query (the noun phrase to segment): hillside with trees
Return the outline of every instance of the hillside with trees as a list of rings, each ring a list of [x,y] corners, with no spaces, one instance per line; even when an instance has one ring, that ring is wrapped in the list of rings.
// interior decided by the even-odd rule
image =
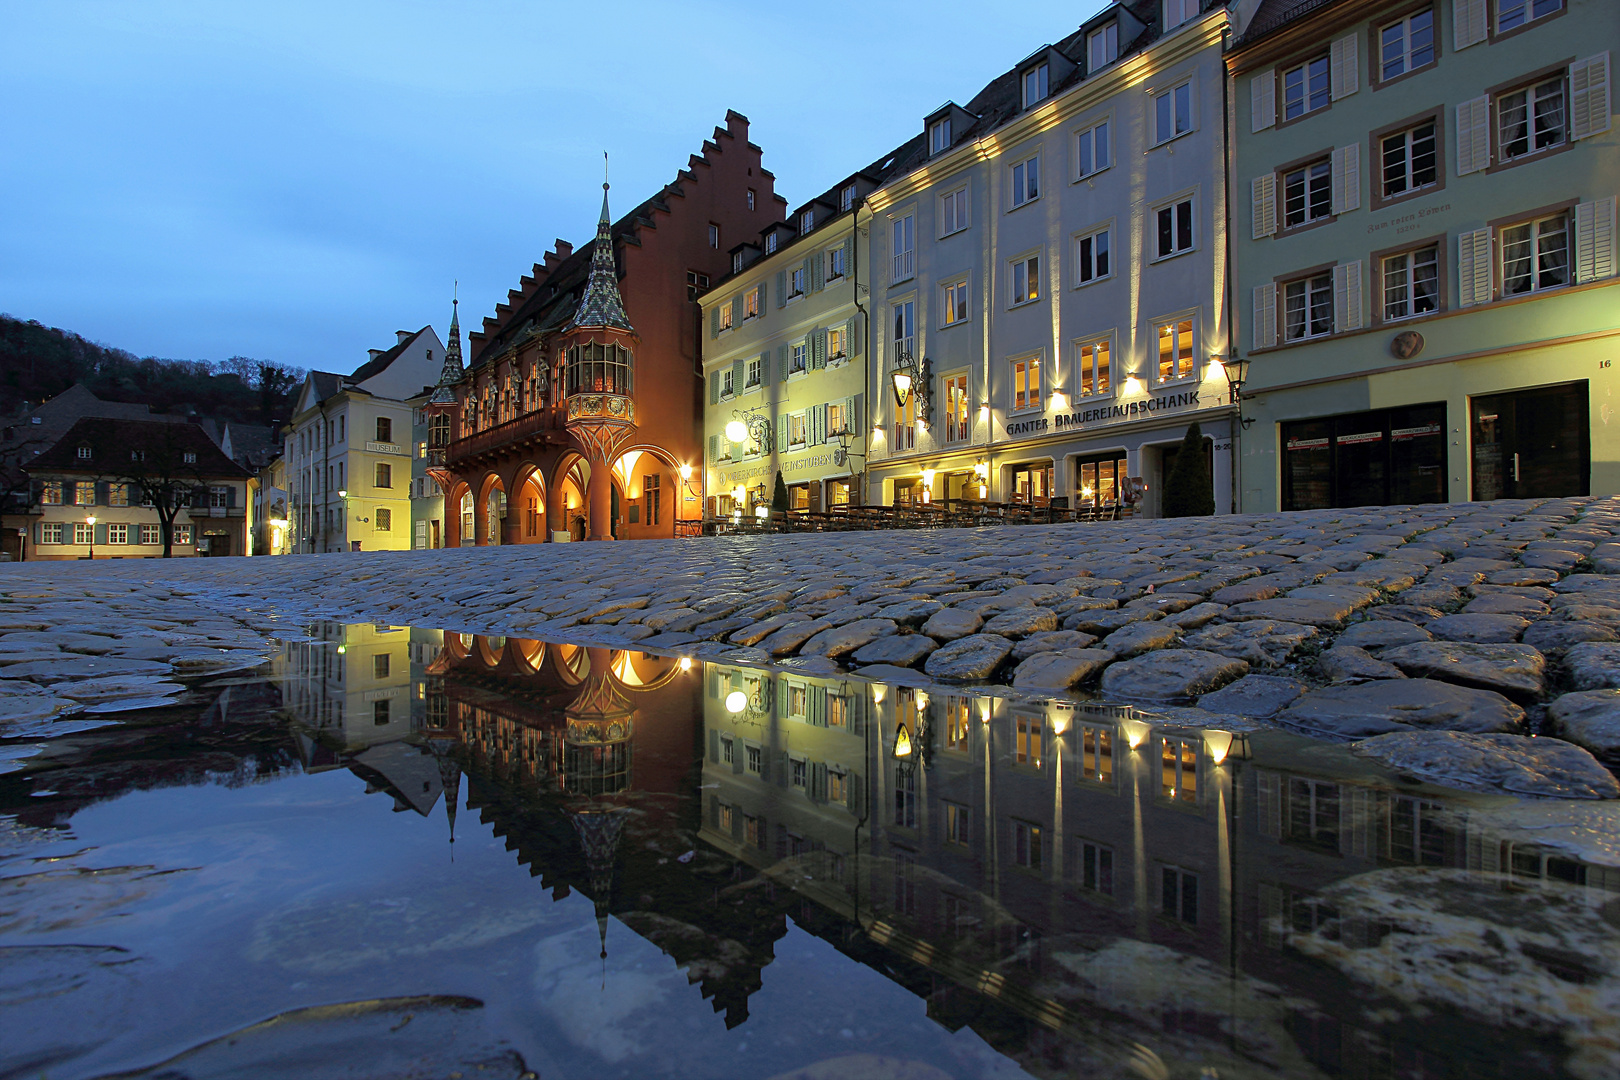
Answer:
[[[293,394],[304,379],[304,370],[241,356],[217,362],[138,357],[127,351],[92,342],[71,332],[0,313],[0,413],[12,412],[25,401],[35,404],[53,397],[79,381],[102,400],[152,405],[158,411],[207,416],[220,420],[255,425],[287,420]]]

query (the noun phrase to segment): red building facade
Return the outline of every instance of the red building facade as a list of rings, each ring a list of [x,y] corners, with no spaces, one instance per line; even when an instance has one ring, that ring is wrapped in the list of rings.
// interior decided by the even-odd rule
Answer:
[[[783,217],[786,207],[741,114],[731,113],[670,185],[614,223],[609,217],[606,196],[596,239],[578,251],[561,239],[468,339],[470,365],[458,376],[447,359],[445,377],[426,409],[430,415],[429,470],[446,494],[446,545],[543,542],[555,539],[632,539],[674,536],[681,522],[700,518],[702,383],[697,295],[730,270],[727,249]],[[453,327],[449,350],[459,355],[459,327]]]

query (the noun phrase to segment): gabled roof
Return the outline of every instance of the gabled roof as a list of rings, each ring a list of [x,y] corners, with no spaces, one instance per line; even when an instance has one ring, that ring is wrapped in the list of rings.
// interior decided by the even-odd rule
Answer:
[[[53,471],[116,476],[130,472],[131,451],[161,452],[167,454],[191,452],[196,454],[196,462],[185,467],[185,476],[221,479],[246,479],[249,475],[247,470],[229,458],[197,424],[148,420],[128,420],[85,417],[76,422],[53,446],[27,463],[27,472]],[[88,460],[78,457],[80,446],[89,446],[92,454]]]
[[[1340,0],[1262,0],[1238,44],[1242,48],[1283,27],[1298,18],[1340,2]]]
[[[415,332],[408,334],[399,339],[395,346],[381,353],[358,368],[345,380],[350,383],[358,383],[363,382],[385,371],[391,363],[424,333],[429,330],[431,326],[425,326]]]

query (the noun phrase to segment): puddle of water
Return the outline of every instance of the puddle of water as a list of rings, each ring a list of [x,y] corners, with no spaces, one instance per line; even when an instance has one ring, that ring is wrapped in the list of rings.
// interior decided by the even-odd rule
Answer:
[[[1620,1068],[1620,861],[1612,858],[1615,814],[1596,804],[1524,803],[1407,783],[1337,747],[1270,730],[1196,731],[1177,726],[1174,715],[921,690],[612,650],[389,627],[314,625],[262,673],[197,685],[197,707],[116,714],[111,725],[0,745],[0,963],[0,1076],[688,1077],[1435,1077],[1608,1076]]]

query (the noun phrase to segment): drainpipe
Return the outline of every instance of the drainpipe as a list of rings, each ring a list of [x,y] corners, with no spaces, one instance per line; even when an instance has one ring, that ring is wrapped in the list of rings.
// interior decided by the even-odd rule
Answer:
[[[323,478],[325,482],[323,489],[323,517],[329,518],[330,500],[330,449],[331,439],[327,431],[327,414],[323,402],[319,406],[322,418],[320,432],[323,445],[323,469],[327,470],[327,475]],[[328,549],[327,532],[329,525],[322,531],[321,550],[324,554]]]
[[[1233,222],[1232,206],[1235,189],[1234,164],[1231,148],[1231,132],[1233,124],[1230,96],[1230,76],[1224,67],[1231,29],[1229,24],[1223,29],[1221,61],[1221,78],[1223,111],[1222,144],[1223,166],[1227,175],[1223,203],[1225,222],[1224,280],[1226,323],[1228,330],[1228,359],[1235,359],[1237,352],[1234,334],[1235,316],[1233,284],[1232,234]],[[1241,393],[1232,393],[1231,398],[1234,409],[1230,422],[1230,504],[1233,515],[1241,512],[1241,457],[1239,444],[1241,432]]]
[[[861,303],[858,270],[860,264],[858,251],[859,223],[859,211],[865,200],[858,197],[852,204],[852,233],[851,262],[852,294],[856,308],[861,313],[865,340],[864,351],[866,370],[862,383],[870,390],[873,385],[870,379],[872,364],[871,339],[871,315]],[[867,467],[870,449],[870,424],[863,419],[861,437],[863,441],[862,468],[858,485],[860,498],[858,505],[866,505]],[[873,402],[868,401],[868,413],[872,411]]]

